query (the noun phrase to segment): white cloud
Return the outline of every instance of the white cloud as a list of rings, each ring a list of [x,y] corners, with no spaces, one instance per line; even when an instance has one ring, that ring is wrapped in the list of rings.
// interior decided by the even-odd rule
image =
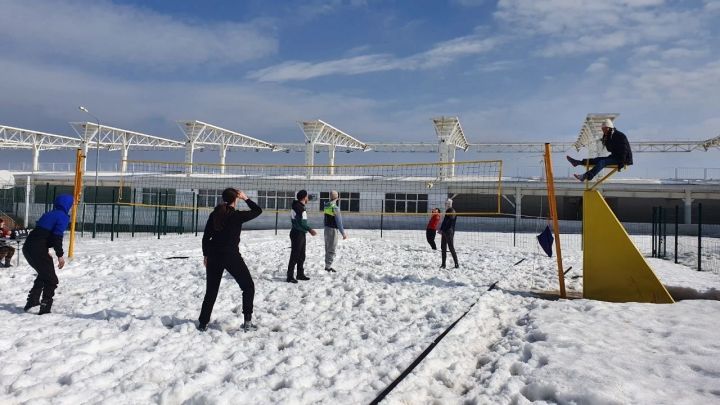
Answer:
[[[603,57],[598,59],[590,65],[588,67],[586,70],[587,73],[596,74],[603,73],[607,71],[608,67],[608,59],[605,57]]]
[[[720,1],[716,0],[705,0],[705,9],[706,11],[715,12],[720,11]]]
[[[485,53],[495,48],[501,41],[497,38],[484,38],[478,35],[471,35],[438,43],[427,51],[406,57],[399,57],[389,54],[370,54],[314,63],[301,61],[290,61],[252,72],[247,77],[268,82],[279,82],[295,80],[305,80],[318,77],[332,75],[351,75],[394,70],[425,70],[435,68],[449,64],[465,56]]]
[[[657,43],[662,43],[699,34],[703,29],[704,21],[701,9],[687,10],[676,10],[669,6],[662,0],[608,0],[604,1],[582,0],[542,0],[534,1],[512,0],[500,0],[495,16],[498,21],[529,37],[539,37],[544,46],[538,54],[548,57],[604,52],[615,50],[631,45],[642,46]]]
[[[168,70],[193,68],[196,64],[233,65],[273,54],[277,51],[277,41],[272,33],[260,23],[222,23],[204,24],[200,21],[183,21],[142,8],[116,5],[105,1],[84,2],[72,1],[24,1],[0,0],[0,35],[3,39],[0,49],[30,58],[40,59],[59,58],[77,63],[128,66]]]

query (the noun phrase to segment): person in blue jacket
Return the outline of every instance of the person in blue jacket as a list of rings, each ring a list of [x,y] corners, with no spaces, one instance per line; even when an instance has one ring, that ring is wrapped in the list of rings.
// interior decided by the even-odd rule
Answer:
[[[58,259],[58,269],[62,269],[65,264],[63,246],[63,235],[70,221],[69,212],[73,205],[73,196],[66,194],[55,197],[53,210],[43,214],[37,222],[35,227],[28,236],[22,250],[23,254],[30,266],[34,268],[38,274],[28,295],[24,310],[27,311],[31,308],[40,305],[39,315],[51,313],[54,293],[59,281],[55,271],[53,260],[48,251],[52,247]]]

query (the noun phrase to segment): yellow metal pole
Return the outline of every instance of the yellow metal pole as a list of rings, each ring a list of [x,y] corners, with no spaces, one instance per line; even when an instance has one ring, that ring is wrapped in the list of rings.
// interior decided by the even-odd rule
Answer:
[[[558,270],[559,284],[559,289],[561,298],[566,298],[565,284],[564,279],[564,272],[562,262],[562,257],[560,240],[559,225],[557,214],[557,210],[551,156],[551,148],[549,143],[545,143],[545,163],[548,198],[551,216],[553,223],[553,228],[555,239],[556,254]]]
[[[82,162],[85,157],[82,153],[82,149],[77,149],[76,154],[76,161],[74,185],[73,196],[73,205],[71,213],[71,224],[68,257],[72,258],[74,254],[75,231],[77,216],[77,210],[79,202],[79,198],[82,190]]]

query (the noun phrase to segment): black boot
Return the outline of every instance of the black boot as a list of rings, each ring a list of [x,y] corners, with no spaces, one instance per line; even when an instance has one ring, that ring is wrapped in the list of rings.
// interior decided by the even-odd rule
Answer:
[[[38,314],[41,315],[51,313],[52,301],[45,301],[40,304],[40,309]]]
[[[26,312],[32,308],[36,306],[40,305],[40,303],[38,299],[34,300],[34,301],[29,298],[25,306],[24,307],[24,311]]]
[[[6,258],[5,261],[4,267],[8,268],[11,267],[12,267],[11,260],[12,259]]]
[[[30,309],[39,305],[40,305],[40,298],[41,290],[39,290],[31,289],[31,290],[28,295],[26,304],[24,308],[25,313],[26,312]]]

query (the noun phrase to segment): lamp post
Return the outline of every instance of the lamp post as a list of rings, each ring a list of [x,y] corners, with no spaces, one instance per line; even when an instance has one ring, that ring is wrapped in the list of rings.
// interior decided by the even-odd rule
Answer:
[[[96,116],[89,112],[87,108],[83,106],[79,106],[79,110],[80,110],[88,114],[95,119],[97,125],[96,146],[95,176],[94,208],[93,219],[93,227],[92,238],[96,238],[97,224],[97,215],[98,193],[99,184],[98,183],[99,161],[100,137],[101,133],[101,129],[100,125],[99,120]]]

